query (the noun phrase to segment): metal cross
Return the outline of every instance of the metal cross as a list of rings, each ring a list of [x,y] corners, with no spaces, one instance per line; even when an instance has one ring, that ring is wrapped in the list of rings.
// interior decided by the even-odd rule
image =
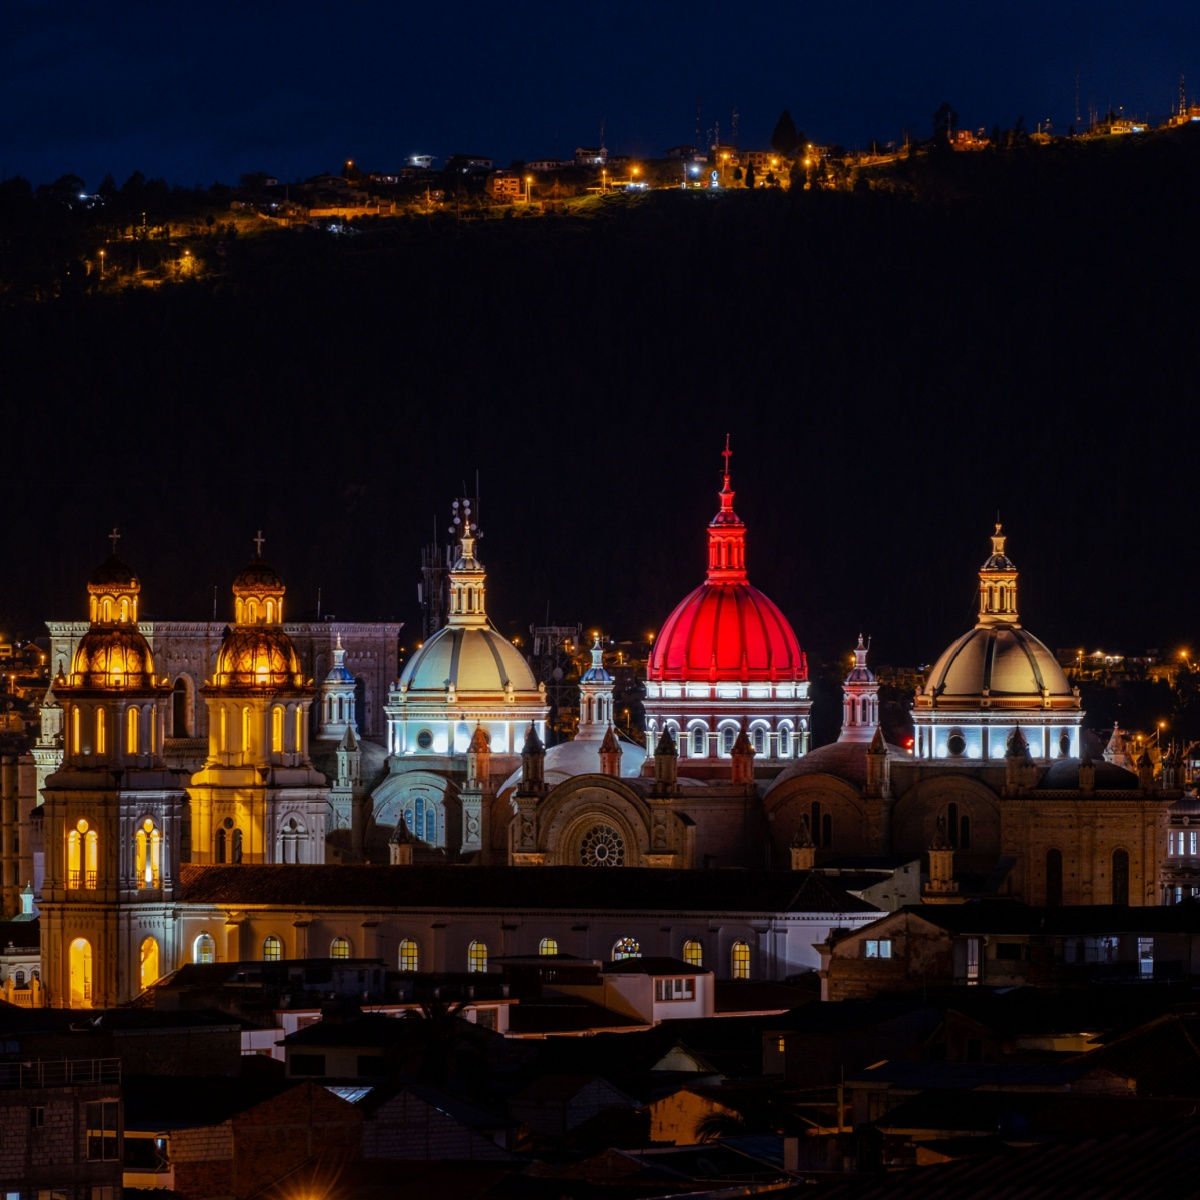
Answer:
[[[262,533],[261,529],[259,529],[256,534],[255,538],[253,540],[256,547],[256,556],[260,558],[262,557],[262,547],[266,540]]]
[[[112,544],[112,552],[115,557],[117,544],[121,536],[118,527],[114,526],[111,532],[108,536],[110,541]]]

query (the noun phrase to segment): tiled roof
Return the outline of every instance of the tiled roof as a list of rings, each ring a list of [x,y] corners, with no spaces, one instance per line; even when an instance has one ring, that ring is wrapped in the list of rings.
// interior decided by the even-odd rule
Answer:
[[[180,900],[189,903],[338,908],[483,909],[516,909],[805,913],[874,913],[877,909],[815,874],[789,871],[614,869],[553,867],[544,868],[449,866],[271,865],[203,866],[185,863],[180,870]]]

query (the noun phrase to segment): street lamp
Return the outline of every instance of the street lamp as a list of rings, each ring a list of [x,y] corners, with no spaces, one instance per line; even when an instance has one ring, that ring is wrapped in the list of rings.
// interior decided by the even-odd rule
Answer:
[[[531,202],[531,187],[533,180],[532,175],[526,175],[524,180],[525,184],[525,202],[528,206]]]
[[[105,270],[105,266],[106,250],[102,248],[99,251],[100,273],[101,280],[104,278]]]

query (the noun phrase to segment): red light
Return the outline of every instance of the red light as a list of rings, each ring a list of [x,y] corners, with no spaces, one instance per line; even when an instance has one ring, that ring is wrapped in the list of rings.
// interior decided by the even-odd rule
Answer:
[[[904,745],[906,749],[912,749],[914,745],[914,737],[909,737],[905,739]]]

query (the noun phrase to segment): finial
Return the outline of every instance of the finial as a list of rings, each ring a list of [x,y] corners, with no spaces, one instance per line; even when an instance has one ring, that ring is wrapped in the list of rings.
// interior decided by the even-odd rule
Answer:
[[[262,555],[262,548],[266,540],[260,527],[256,532],[256,536],[252,539],[256,548],[256,557],[261,559]]]
[[[342,652],[343,648],[340,634],[340,630],[336,636],[336,645],[335,649]]]
[[[115,557],[118,542],[119,542],[121,535],[118,527],[114,525],[113,529],[108,536],[112,546],[111,552]]]
[[[723,491],[729,491],[730,477],[730,460],[732,456],[732,451],[730,447],[730,436],[727,431],[725,442],[725,447],[721,453],[724,460],[723,473]]]

